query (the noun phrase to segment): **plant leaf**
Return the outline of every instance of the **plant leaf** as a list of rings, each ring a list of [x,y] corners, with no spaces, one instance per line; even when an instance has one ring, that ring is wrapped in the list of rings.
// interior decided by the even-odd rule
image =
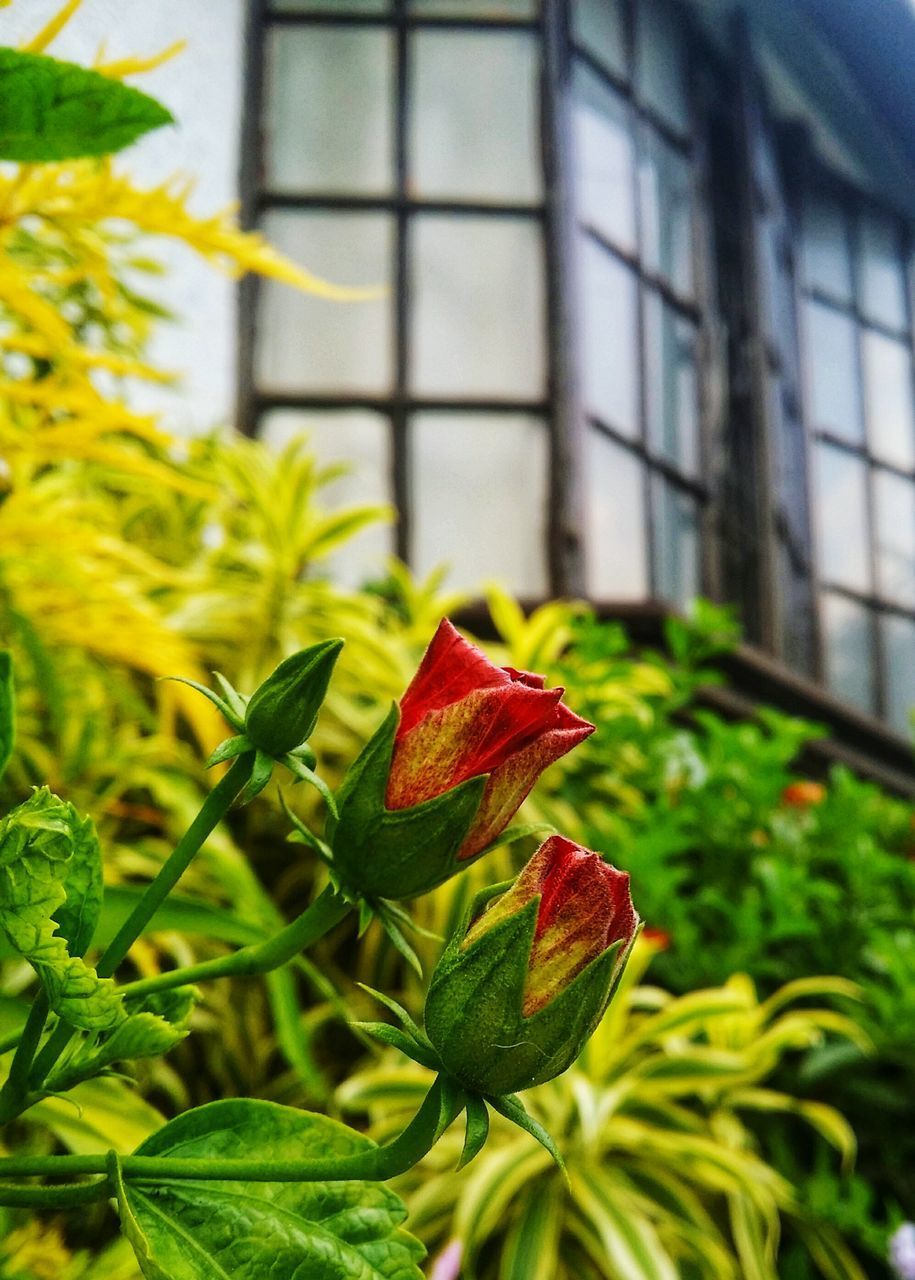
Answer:
[[[465,1139],[458,1168],[461,1169],[471,1162],[484,1146],[489,1132],[489,1116],[485,1100],[477,1095],[470,1094],[467,1099]]]
[[[214,1280],[262,1280],[266,1275],[311,1277],[320,1280],[422,1280],[418,1265],[424,1247],[399,1227],[407,1215],[402,1201],[383,1184],[359,1181],[282,1183],[205,1181],[123,1182],[121,1192],[122,1222],[147,1280]],[[174,1159],[342,1157],[372,1148],[372,1141],[329,1118],[259,1100],[226,1100],[195,1109],[170,1122],[137,1149],[136,1155],[168,1156]]]
[[[24,162],[56,161],[83,156],[97,156],[119,151],[147,132],[174,121],[169,111],[154,99],[132,87],[96,71],[39,54],[0,47],[0,159]]]
[[[91,1030],[106,1030],[124,1018],[123,1001],[110,979],[100,979],[77,952],[94,930],[101,903],[99,849],[91,824],[81,821],[73,808],[43,787],[0,821],[0,925],[16,951],[30,962],[43,982],[52,1010],[75,1026]]]

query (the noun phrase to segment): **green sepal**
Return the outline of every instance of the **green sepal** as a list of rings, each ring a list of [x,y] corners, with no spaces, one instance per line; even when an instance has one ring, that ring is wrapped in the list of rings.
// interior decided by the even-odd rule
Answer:
[[[255,753],[255,757],[250,777],[245,786],[234,802],[233,807],[238,808],[248,803],[260,793],[270,781],[275,763],[274,758],[258,749]]]
[[[281,757],[282,762],[293,774],[297,780],[306,782],[318,791],[332,816],[336,816],[337,806],[333,793],[325,781],[309,767],[305,763],[298,753],[288,753]]]
[[[332,853],[330,847],[310,830],[290,808],[284,794],[280,790],[280,803],[287,818],[293,826],[294,830],[287,839],[291,842],[296,842],[304,844],[319,856],[325,862],[329,864],[332,860]]]
[[[490,1105],[504,1117],[533,1137],[544,1147],[567,1178],[565,1162],[555,1141],[549,1133],[525,1108],[520,1098],[512,1094],[487,1097]]]
[[[214,670],[212,674],[223,693],[223,697],[235,715],[243,722],[249,700],[237,690],[221,672]]]
[[[161,679],[172,680],[183,684],[195,690],[208,699],[220,712],[233,729],[239,734],[244,731],[244,720],[237,715],[228,701],[206,686],[189,678],[180,676],[166,676]]]
[[[441,1070],[441,1064],[434,1052],[418,1043],[404,1031],[388,1023],[365,1021],[357,1021],[350,1024],[354,1028],[358,1029],[387,1046],[395,1048],[412,1060],[429,1069],[437,1071]]]
[[[221,742],[213,751],[203,766],[208,769],[227,760],[232,759],[246,752],[254,750],[253,746],[248,738],[244,735],[236,735]]]
[[[424,977],[421,961],[407,938],[402,925],[409,922],[408,917],[397,908],[396,904],[381,900],[374,904],[375,915],[393,946],[419,978]]]
[[[311,769],[315,768],[317,758],[315,753],[308,743],[303,743],[288,754]]]
[[[457,1168],[462,1169],[476,1157],[485,1145],[489,1132],[489,1116],[486,1101],[478,1095],[472,1094],[467,1098],[465,1138],[460,1159]]]
[[[328,823],[327,834],[334,851],[334,860],[341,879],[354,890],[372,899],[407,899],[429,891],[450,878],[462,867],[456,856],[480,805],[487,780],[485,775],[467,781],[434,798],[407,809],[387,810],[385,796],[400,713],[396,703],[348,772],[337,798],[339,818]]]
[[[357,986],[375,999],[391,1012],[398,1020],[407,1033],[417,1042],[431,1050],[432,1046],[422,1030],[413,1019],[407,1010],[392,997],[362,982],[357,982]]]
[[[249,699],[245,715],[245,732],[259,749],[275,758],[281,757],[301,746],[314,730],[320,708],[324,700],[334,666],[344,643],[342,639],[333,639],[310,646],[282,661]]]
[[[11,653],[0,649],[0,777],[4,773],[13,753],[15,742],[15,697]]]

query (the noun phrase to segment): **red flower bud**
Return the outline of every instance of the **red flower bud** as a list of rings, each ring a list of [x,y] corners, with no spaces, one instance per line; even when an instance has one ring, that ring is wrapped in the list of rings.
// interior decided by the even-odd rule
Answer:
[[[781,800],[785,806],[804,810],[820,804],[826,799],[826,788],[819,782],[808,780],[798,780],[787,785],[782,791]]]
[[[409,808],[437,796],[474,777],[489,775],[481,803],[457,856],[460,860],[470,858],[490,844],[506,827],[544,769],[592,733],[595,726],[575,715],[561,701],[563,688],[545,690],[543,676],[495,666],[482,652],[462,638],[447,618],[443,619],[404,697],[387,786],[386,805],[389,810]]]
[[[488,896],[492,902],[468,928],[466,920],[448,945],[434,973],[426,1002],[425,1029],[446,1070],[469,1088],[491,1095],[512,1092],[556,1077],[574,1061],[601,1019],[624,967],[640,923],[629,894],[629,876],[603,862],[600,856],[559,835],[547,839],[509,889],[492,900],[492,889],[478,896],[468,920]]]

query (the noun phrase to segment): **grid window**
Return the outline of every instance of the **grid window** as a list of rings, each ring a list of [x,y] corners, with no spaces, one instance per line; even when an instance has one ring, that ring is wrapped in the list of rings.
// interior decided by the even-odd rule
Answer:
[[[907,301],[905,240],[901,224],[852,193],[826,186],[807,191],[802,219],[802,277],[803,353],[807,375],[807,415],[813,458],[824,673],[835,694],[907,731],[907,708],[915,698],[912,681],[915,614],[915,378],[911,318]]]
[[[589,591],[599,598],[632,595],[643,582],[647,594],[683,605],[701,590],[699,531],[706,494],[701,475],[699,335],[702,311],[697,295],[695,247],[697,237],[696,154],[687,93],[687,55],[682,12],[666,0],[645,0],[632,8],[573,0],[573,57],[574,205],[578,227],[577,280],[583,330],[580,379],[590,438],[588,458],[620,509],[612,517],[592,487],[588,561]],[[607,546],[611,530],[624,538],[626,565]],[[593,437],[602,435],[615,447],[599,449]],[[612,485],[610,467],[622,477]]]

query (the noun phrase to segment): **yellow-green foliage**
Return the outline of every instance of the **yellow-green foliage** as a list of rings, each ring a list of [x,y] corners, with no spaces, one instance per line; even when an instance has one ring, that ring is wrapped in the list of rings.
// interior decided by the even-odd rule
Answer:
[[[457,1125],[425,1161],[398,1183],[411,1208],[411,1225],[434,1249],[455,1237],[464,1247],[463,1280],[675,1280],[683,1275],[713,1280],[778,1280],[776,1253],[783,1227],[801,1233],[817,1272],[834,1280],[865,1280],[862,1271],[834,1233],[810,1226],[801,1216],[793,1186],[765,1161],[746,1119],[754,1113],[790,1114],[807,1123],[837,1149],[843,1164],[852,1161],[856,1139],[840,1114],[825,1105],[795,1099],[767,1087],[767,1080],[786,1055],[832,1036],[862,1041],[857,1024],[835,1011],[798,1003],[811,997],[854,996],[850,984],[824,978],[790,985],[761,1003],[750,981],[737,975],[724,986],[675,998],[655,987],[638,985],[655,945],[642,940],[604,1020],[575,1069],[525,1095],[525,1103],[557,1140],[567,1165],[567,1181],[538,1144],[494,1115],[488,1146],[465,1172],[455,1173],[462,1137]],[[379,1140],[394,1132],[429,1085],[429,1072],[390,1056],[340,1087],[339,1102],[351,1113],[368,1112]]]

